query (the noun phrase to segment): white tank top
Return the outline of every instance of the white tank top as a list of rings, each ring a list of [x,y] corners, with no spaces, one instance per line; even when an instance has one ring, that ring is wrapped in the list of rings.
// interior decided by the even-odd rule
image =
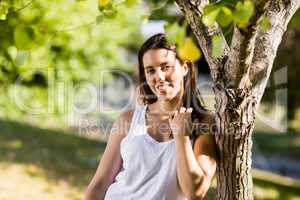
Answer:
[[[163,142],[158,142],[148,134],[145,122],[145,116],[146,106],[137,106],[134,112],[130,128],[128,134],[121,142],[120,147],[120,151],[123,162],[121,171],[117,175],[113,183],[109,187],[105,195],[104,200],[186,200],[179,188],[176,171],[176,156],[175,141],[174,139]]]

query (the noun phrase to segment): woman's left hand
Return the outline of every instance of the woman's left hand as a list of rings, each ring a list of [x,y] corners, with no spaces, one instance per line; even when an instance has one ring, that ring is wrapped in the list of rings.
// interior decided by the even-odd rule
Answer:
[[[182,107],[178,110],[180,111],[176,110],[172,118],[170,119],[169,120],[170,127],[172,131],[173,136],[175,137],[180,135],[183,136],[187,136],[191,134],[192,129],[192,125],[191,114],[193,109],[191,108],[186,109],[185,107]]]

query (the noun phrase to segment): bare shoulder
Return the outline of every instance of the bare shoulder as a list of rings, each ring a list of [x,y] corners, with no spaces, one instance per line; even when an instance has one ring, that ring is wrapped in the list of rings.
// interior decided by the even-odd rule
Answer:
[[[119,120],[129,122],[130,123],[132,119],[134,111],[134,109],[130,109],[120,114],[119,119]]]
[[[130,109],[120,114],[118,118],[117,118],[113,124],[112,128],[111,129],[111,134],[117,134],[121,136],[121,137],[125,137],[127,134],[129,130],[133,115],[134,111],[134,109]]]

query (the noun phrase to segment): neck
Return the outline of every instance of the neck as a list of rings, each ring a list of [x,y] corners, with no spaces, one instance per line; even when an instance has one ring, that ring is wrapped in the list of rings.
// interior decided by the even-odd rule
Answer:
[[[180,107],[181,101],[179,99],[175,98],[174,97],[171,101],[159,100],[157,102],[157,106],[159,107],[158,110],[163,112],[164,113],[174,112],[174,111]]]

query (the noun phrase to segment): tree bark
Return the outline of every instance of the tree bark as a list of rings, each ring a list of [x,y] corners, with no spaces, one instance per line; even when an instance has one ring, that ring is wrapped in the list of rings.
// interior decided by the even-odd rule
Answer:
[[[257,103],[256,99],[249,91],[242,89],[231,89],[225,88],[217,84],[214,88],[216,99],[216,103],[215,107],[216,111],[216,122],[219,128],[218,132],[215,136],[219,151],[219,160],[217,166],[217,199],[225,199],[229,200],[242,199],[253,199],[252,194],[252,190],[251,161],[251,155],[252,141],[251,136],[254,125],[255,113],[255,107]]]
[[[214,83],[216,122],[218,130],[215,136],[216,142],[219,152],[219,158],[217,168],[217,199],[228,200],[253,200],[253,186],[251,172],[251,162],[252,134],[254,126],[255,116],[255,112],[258,106],[266,86],[272,67],[278,46],[287,27],[288,22],[299,7],[300,0],[263,0],[253,1],[255,5],[254,15],[250,19],[246,28],[235,27],[230,47],[226,44],[222,57],[216,59],[211,56],[212,48],[211,38],[214,33],[224,38],[221,30],[216,23],[214,27],[210,28],[201,23],[202,13],[204,6],[208,4],[208,0],[176,0],[177,5],[181,8],[196,37],[206,59],[210,67],[211,73]],[[271,25],[270,29],[264,33],[259,26],[259,22],[264,15],[269,18]]]

